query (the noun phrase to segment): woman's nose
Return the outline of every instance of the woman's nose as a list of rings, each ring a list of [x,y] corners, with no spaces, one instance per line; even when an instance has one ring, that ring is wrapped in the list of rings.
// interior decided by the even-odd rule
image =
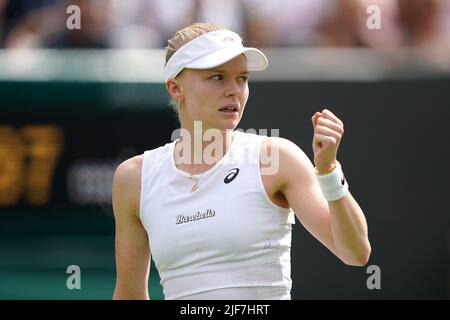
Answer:
[[[231,81],[228,81],[226,89],[226,96],[229,96],[236,95],[240,94],[241,90],[241,88],[238,82],[239,81],[233,80],[229,80]]]

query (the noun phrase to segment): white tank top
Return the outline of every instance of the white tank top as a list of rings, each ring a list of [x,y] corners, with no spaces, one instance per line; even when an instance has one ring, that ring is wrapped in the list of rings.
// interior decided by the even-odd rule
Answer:
[[[160,277],[165,299],[228,299],[233,300],[290,299],[291,282],[291,230],[295,220],[292,210],[279,207],[270,200],[263,186],[259,162],[260,144],[264,137],[252,134],[235,131],[232,143],[222,159],[200,177],[204,177],[197,190],[192,192],[192,175],[177,168],[174,161],[174,151],[175,141],[158,148],[144,152],[142,169],[140,203],[140,219],[148,234],[149,242],[153,258]]]

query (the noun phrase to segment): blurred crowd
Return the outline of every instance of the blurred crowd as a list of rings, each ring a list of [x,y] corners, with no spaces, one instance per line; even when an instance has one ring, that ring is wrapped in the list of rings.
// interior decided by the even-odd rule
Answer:
[[[164,48],[176,30],[194,22],[212,22],[222,24],[235,31],[245,38],[246,44],[261,47],[288,47],[311,46],[356,47],[450,46],[450,0],[128,0],[0,0],[0,48]],[[66,12],[69,5],[77,5],[81,10],[81,30],[69,30],[66,25],[66,21],[70,15]],[[380,9],[381,29],[368,29],[367,20],[375,13],[366,9],[371,5],[376,5]]]

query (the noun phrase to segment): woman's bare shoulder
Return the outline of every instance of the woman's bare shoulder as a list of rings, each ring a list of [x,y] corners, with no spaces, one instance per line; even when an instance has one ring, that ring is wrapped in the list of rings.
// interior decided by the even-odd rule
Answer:
[[[138,207],[140,194],[141,174],[143,159],[143,155],[141,154],[128,159],[119,164],[115,171],[113,179],[113,202],[124,204],[133,205],[133,211],[137,211]]]
[[[137,177],[140,181],[140,176],[142,168],[143,158],[142,154],[130,158],[120,163],[115,172],[115,176],[122,182],[129,184],[135,184]]]

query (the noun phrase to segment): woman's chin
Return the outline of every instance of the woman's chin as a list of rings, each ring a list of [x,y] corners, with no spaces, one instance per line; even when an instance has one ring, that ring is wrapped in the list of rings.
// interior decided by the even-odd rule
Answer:
[[[236,129],[240,121],[241,120],[237,118],[235,119],[220,119],[219,121],[215,121],[210,123],[207,125],[206,126],[209,128],[213,128],[217,129],[221,131],[229,130],[233,130]],[[204,129],[205,129],[205,123],[203,128]]]
[[[222,122],[221,129],[226,130],[235,130],[239,123],[238,119],[233,121],[227,121],[223,123]]]

